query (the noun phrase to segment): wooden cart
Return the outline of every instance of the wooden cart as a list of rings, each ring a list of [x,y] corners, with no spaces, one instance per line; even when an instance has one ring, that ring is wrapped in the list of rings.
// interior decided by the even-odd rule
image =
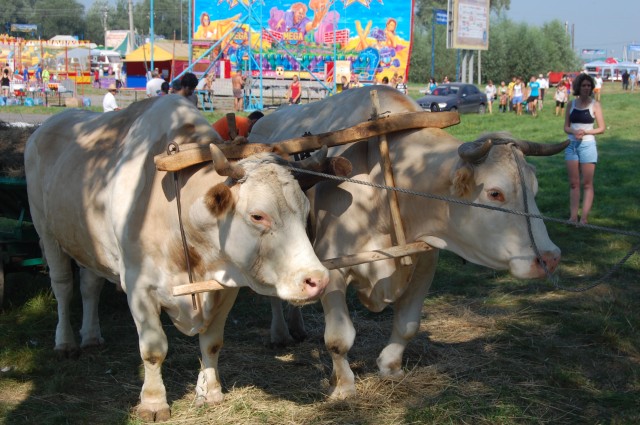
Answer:
[[[43,261],[38,236],[31,222],[28,204],[25,178],[5,177],[0,177],[0,307],[2,306],[4,295],[5,277],[7,273],[42,267]]]

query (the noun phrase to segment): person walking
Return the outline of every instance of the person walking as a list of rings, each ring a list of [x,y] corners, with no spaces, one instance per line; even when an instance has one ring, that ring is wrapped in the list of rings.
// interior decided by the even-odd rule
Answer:
[[[232,84],[232,91],[234,98],[234,111],[239,112],[244,110],[244,101],[243,103],[244,95],[243,91],[244,89],[245,79],[243,75],[238,71],[237,73],[233,75],[231,80]]]
[[[594,79],[595,83],[594,94],[596,102],[600,102],[600,98],[603,85],[603,81],[602,76],[598,74]]]
[[[492,114],[492,105],[494,100],[496,96],[497,90],[492,80],[489,80],[487,85],[485,87],[485,94],[487,98],[487,104],[489,113]]]
[[[2,93],[2,96],[7,97],[9,97],[10,93],[10,89],[11,81],[8,69],[4,69],[3,72],[1,79],[0,85]]]
[[[562,80],[557,86],[554,98],[556,107],[555,108],[555,116],[562,116],[564,113],[565,104],[566,104],[568,96],[566,88]]]
[[[301,100],[301,87],[298,76],[294,74],[293,79],[288,91],[289,104],[293,105],[294,104],[299,104]]]
[[[508,98],[508,89],[506,84],[503,80],[499,88],[499,97],[500,101],[499,106],[499,111],[503,112],[504,114],[507,110]]]
[[[408,88],[405,80],[403,76],[401,75],[400,75],[397,80],[396,86],[395,86],[397,90],[404,94],[408,94]]]
[[[516,77],[514,76],[507,86],[508,100],[509,111],[515,111],[515,108],[513,102],[513,88],[516,83]]]
[[[538,78],[538,82],[540,85],[540,94],[538,102],[538,110],[542,112],[545,95],[547,91],[549,88],[549,83],[547,79],[545,78],[543,74],[539,74]]]
[[[527,98],[527,106],[529,111],[533,117],[537,117],[537,110],[538,102],[540,94],[540,85],[535,76],[532,76],[528,85],[529,90],[529,94]]]
[[[516,112],[516,115],[522,115],[522,111],[524,96],[525,86],[520,77],[517,77],[513,86],[513,93],[512,104],[513,108]]]
[[[594,191],[593,180],[598,156],[595,136],[605,132],[605,124],[600,103],[592,98],[595,82],[593,78],[587,74],[583,73],[573,80],[573,93],[576,97],[570,104],[565,113],[564,131],[568,134],[570,143],[565,152],[565,157],[568,174],[570,193],[570,221],[587,224],[594,197]],[[582,187],[582,213],[579,220],[579,209]]]
[[[624,71],[621,77],[622,81],[622,87],[624,91],[628,90],[629,86],[629,78],[630,76],[627,70],[624,70]]]

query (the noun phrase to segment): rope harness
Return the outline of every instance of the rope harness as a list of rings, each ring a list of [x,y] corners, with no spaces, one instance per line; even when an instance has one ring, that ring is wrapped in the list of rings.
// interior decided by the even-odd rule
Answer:
[[[521,161],[516,154],[517,146],[511,145],[512,153],[515,159],[518,171],[524,203],[524,211],[520,211],[466,201],[445,196],[405,189],[344,177],[298,168],[290,166],[291,171],[310,174],[327,179],[362,185],[384,190],[393,191],[409,195],[416,196],[462,205],[487,209],[522,216],[526,218],[528,234],[536,257],[543,269],[548,280],[552,282],[556,289],[574,292],[583,292],[591,289],[601,284],[620,268],[630,257],[640,249],[640,243],[634,246],[625,256],[600,278],[593,282],[578,288],[564,286],[559,283],[559,277],[554,275],[550,272],[541,256],[533,235],[531,219],[535,219],[603,231],[611,233],[640,238],[640,232],[628,231],[608,227],[585,224],[581,224],[542,215],[529,213],[528,201]]]
[[[193,282],[193,276],[185,233],[183,224],[182,215],[180,189],[179,172],[177,171],[172,172],[176,197],[178,220],[186,266],[188,274],[189,282],[191,285]],[[167,154],[172,155],[178,153],[180,149],[178,143],[172,142],[167,145]],[[197,310],[196,294],[192,292],[192,304],[193,310]]]

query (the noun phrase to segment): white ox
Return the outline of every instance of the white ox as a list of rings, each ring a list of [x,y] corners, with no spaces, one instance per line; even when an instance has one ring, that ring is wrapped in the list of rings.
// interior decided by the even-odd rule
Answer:
[[[225,320],[240,287],[248,286],[259,293],[301,304],[318,299],[328,282],[328,272],[315,255],[305,230],[310,203],[289,171],[271,155],[252,157],[231,166],[223,157],[217,156],[216,171],[211,163],[193,166],[180,172],[182,216],[194,282],[215,279],[230,288],[196,295],[197,310],[193,309],[191,296],[173,297],[171,288],[189,282],[178,219],[174,181],[169,173],[155,171],[154,155],[164,152],[169,142],[207,144],[219,138],[204,117],[182,96],[167,96],[135,103],[123,111],[101,114],[78,110],[65,111],[49,119],[32,135],[26,147],[25,160],[29,200],[34,223],[41,238],[58,307],[59,320],[56,331],[55,349],[68,354],[78,350],[69,319],[69,306],[72,290],[71,258],[81,265],[81,291],[83,300],[82,347],[103,343],[97,313],[98,296],[104,279],[120,284],[127,295],[128,303],[139,334],[139,347],[145,370],[138,415],[145,420],[167,420],[170,414],[160,370],[169,345],[160,320],[161,310],[165,310],[179,330],[189,335],[199,334],[203,367],[199,375],[196,390],[199,404],[220,402],[223,398],[217,367]],[[229,179],[217,173],[236,176]]]
[[[355,393],[354,375],[349,366],[347,354],[354,342],[355,332],[345,301],[347,284],[355,285],[360,300],[369,309],[377,312],[394,303],[393,331],[387,345],[376,360],[382,377],[402,377],[402,357],[407,343],[418,331],[423,303],[435,273],[439,249],[451,250],[469,261],[495,269],[508,270],[517,278],[537,278],[545,275],[540,261],[552,272],[560,260],[560,249],[549,239],[544,223],[538,219],[532,220],[532,232],[543,259],[538,261],[531,246],[524,217],[399,193],[399,204],[407,242],[424,241],[437,249],[414,256],[415,269],[396,265],[398,260],[384,260],[330,271],[330,283],[322,297],[326,323],[324,339],[333,361],[331,397],[343,398]],[[485,141],[463,144],[440,129],[421,129],[388,134],[390,154],[396,186],[420,192],[457,197],[463,200],[520,211],[524,210],[523,195],[511,141],[507,144]],[[368,186],[330,181],[321,183],[310,192],[314,248],[320,259],[327,259],[392,246],[390,212],[385,192]],[[370,90],[377,89],[381,110],[393,113],[422,110],[412,99],[385,85],[350,90],[316,103],[284,108],[260,120],[252,131],[249,141],[267,143],[300,136],[306,133],[317,134],[348,127],[367,121],[371,115]],[[352,162],[354,179],[383,184],[377,140],[332,149]],[[524,161],[523,152],[548,155],[559,152],[565,145],[541,145],[519,142],[515,155],[522,160],[529,211],[534,214],[539,212],[534,200],[537,184],[534,169]],[[300,319],[287,327],[278,303],[273,302],[272,343],[285,344],[295,337],[305,334]]]

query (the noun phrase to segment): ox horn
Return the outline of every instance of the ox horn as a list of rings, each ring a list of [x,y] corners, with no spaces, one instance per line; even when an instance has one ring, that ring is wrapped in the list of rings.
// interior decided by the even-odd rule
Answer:
[[[472,142],[466,142],[458,147],[458,155],[465,161],[471,163],[477,163],[481,159],[486,156],[490,149],[492,145],[492,141],[488,139],[483,142],[478,141]]]
[[[567,147],[570,142],[569,139],[563,142],[551,144],[545,144],[528,141],[516,140],[514,142],[523,153],[526,156],[549,156],[554,155],[562,151]]]
[[[245,176],[245,172],[244,168],[235,164],[231,164],[225,156],[224,154],[216,145],[212,143],[209,145],[212,158],[214,168],[219,175],[223,176],[227,176],[232,178],[236,180],[240,180]]]

